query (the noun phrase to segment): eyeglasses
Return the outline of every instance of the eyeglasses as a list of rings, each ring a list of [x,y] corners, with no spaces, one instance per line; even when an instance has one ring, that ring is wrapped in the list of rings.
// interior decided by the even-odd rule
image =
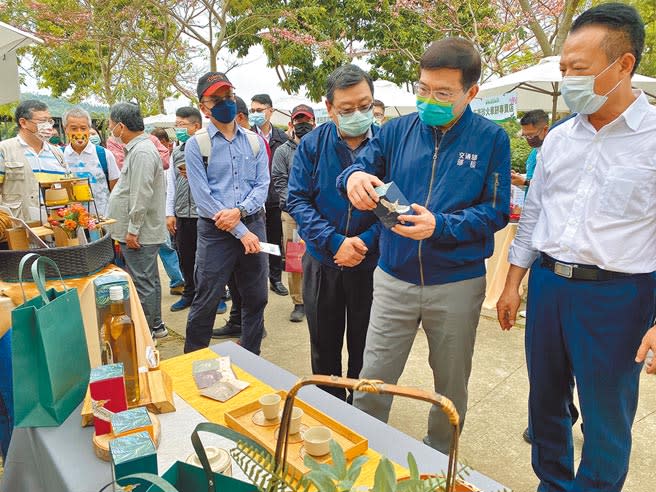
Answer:
[[[347,117],[353,115],[357,112],[364,113],[368,112],[373,108],[374,104],[372,101],[371,103],[367,104],[368,105],[358,107],[354,109],[343,110],[341,111],[337,111],[337,114],[343,117]]]
[[[435,99],[439,101],[450,101],[456,97],[458,93],[456,93],[442,89],[435,91],[431,89],[426,85],[418,81],[413,84],[415,94],[423,98],[430,98]]]
[[[262,113],[269,109],[271,109],[271,107],[266,107],[262,108],[253,108],[249,109],[249,113],[253,114],[256,113]]]
[[[542,132],[544,128],[541,128],[537,133],[529,135],[527,134],[522,133],[521,136],[521,137],[526,139],[529,140],[539,136]]]
[[[49,123],[49,124],[54,126],[55,122],[53,119],[32,119],[28,120],[31,121],[35,123],[36,124],[45,123]]]
[[[213,105],[216,105],[228,100],[235,100],[235,93],[233,92],[223,96],[207,96],[202,103],[206,104],[209,102],[213,103]]]

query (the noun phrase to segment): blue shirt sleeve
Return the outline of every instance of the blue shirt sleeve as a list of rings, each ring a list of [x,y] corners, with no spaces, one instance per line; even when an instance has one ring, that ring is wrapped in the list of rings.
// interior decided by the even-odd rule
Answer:
[[[293,162],[289,175],[287,209],[297,223],[299,234],[305,241],[315,245],[321,249],[328,249],[335,255],[346,237],[338,232],[316,209],[313,202],[313,172],[315,164],[314,159],[318,159],[318,156],[312,154],[308,144],[309,139],[305,138],[301,140],[294,155]]]
[[[432,239],[442,243],[455,244],[462,242],[478,241],[492,234],[506,226],[509,220],[510,198],[510,150],[509,139],[505,131],[501,130],[496,134],[493,145],[486,182],[479,203],[465,209],[448,213],[436,213],[436,224]]]

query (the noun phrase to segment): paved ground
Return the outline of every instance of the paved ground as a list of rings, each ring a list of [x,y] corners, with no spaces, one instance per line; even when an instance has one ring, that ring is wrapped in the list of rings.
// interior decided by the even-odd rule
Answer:
[[[521,435],[526,425],[526,405],[528,386],[523,348],[524,328],[518,328],[506,333],[501,332],[491,313],[483,313],[479,326],[470,390],[468,414],[461,441],[461,460],[477,470],[493,478],[518,492],[534,491],[537,484],[530,465],[530,446],[523,441]],[[270,292],[265,319],[268,336],[263,342],[262,351],[263,357],[300,376],[311,373],[307,327],[305,323],[290,323],[288,318],[292,305],[289,297],[281,297]],[[643,374],[640,401],[635,424],[631,467],[625,490],[632,492],[645,492],[653,490],[656,465],[656,451],[653,446],[656,433],[656,377]],[[423,436],[429,407],[425,403],[396,399],[389,423],[419,440]],[[432,377],[427,361],[427,344],[423,332],[419,331],[400,384],[431,389]],[[166,294],[164,298],[164,318],[172,335],[160,343],[161,354],[167,358],[181,353],[187,311],[172,314],[167,308],[177,299]],[[577,425],[575,432],[576,454],[579,459],[582,442],[581,428]],[[217,316],[216,325],[222,324],[222,316]]]

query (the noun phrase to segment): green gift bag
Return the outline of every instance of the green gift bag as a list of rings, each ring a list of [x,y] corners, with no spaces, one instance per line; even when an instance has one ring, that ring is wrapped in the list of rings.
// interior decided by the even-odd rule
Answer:
[[[134,486],[143,485],[151,485],[148,490],[155,492],[180,492],[168,482],[156,475],[147,473],[138,473],[121,478],[123,485],[119,485],[114,481],[107,484],[98,491],[101,492],[105,492],[113,485],[117,485],[111,490],[113,491],[117,490],[130,491],[134,489]],[[124,481],[128,482],[127,486]]]
[[[40,295],[28,301],[23,291],[24,303],[12,311],[12,354],[15,427],[47,427],[60,425],[82,401],[85,395],[90,373],[90,367],[86,339],[77,290],[66,288],[62,278],[63,292],[45,288],[45,265],[52,266],[61,280],[61,275],[55,262],[48,258],[33,254],[26,254],[19,264],[19,280],[22,290],[23,270],[28,261],[35,258],[31,268],[32,276]]]

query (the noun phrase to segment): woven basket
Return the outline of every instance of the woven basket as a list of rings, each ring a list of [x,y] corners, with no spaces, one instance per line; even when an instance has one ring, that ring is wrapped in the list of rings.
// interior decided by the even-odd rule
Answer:
[[[66,247],[32,249],[23,251],[16,251],[12,250],[0,251],[0,280],[8,282],[18,282],[18,269],[21,258],[28,253],[33,253],[50,258],[56,262],[60,269],[62,277],[84,277],[97,272],[112,262],[114,258],[113,240],[107,232],[102,238],[85,245]],[[58,278],[57,273],[52,268],[46,268],[46,278]]]

